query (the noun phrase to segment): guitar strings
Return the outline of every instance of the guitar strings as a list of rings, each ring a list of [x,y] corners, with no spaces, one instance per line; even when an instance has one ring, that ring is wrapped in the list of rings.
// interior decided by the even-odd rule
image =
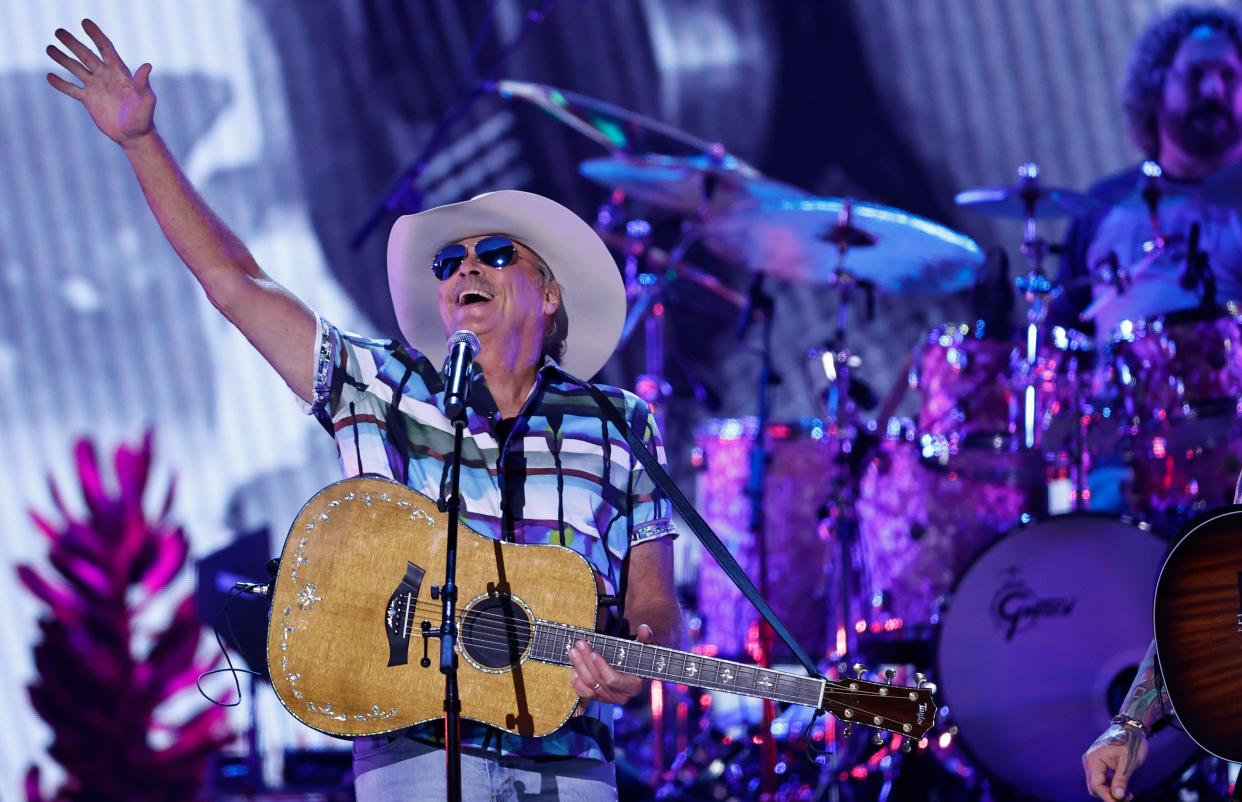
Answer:
[[[510,629],[504,622],[509,619],[503,614],[486,611],[482,611],[472,614],[475,619],[485,619],[485,622],[472,627],[472,631],[506,639],[510,634]],[[853,698],[878,698],[897,699],[889,693],[862,689],[854,690],[840,686],[845,680],[825,680],[825,693]],[[480,638],[467,638],[463,635],[460,639],[465,645],[484,646],[494,645],[495,641],[490,641]],[[421,609],[425,613],[428,608],[437,611],[442,611],[441,605],[432,602],[415,600],[415,611]],[[575,640],[586,640],[599,634],[566,625],[552,625],[577,630]],[[748,669],[773,670],[729,661],[722,661]],[[798,681],[815,681],[814,679],[787,675]],[[909,690],[918,690],[905,686],[889,686],[895,688]],[[404,630],[405,637],[410,637],[411,632],[408,628]],[[429,621],[432,627],[440,625],[437,621]],[[714,660],[719,658],[702,657],[701,659]],[[532,627],[531,638],[535,639],[535,633]],[[671,650],[679,654],[679,650]],[[613,636],[601,635],[606,638]]]
[[[856,691],[835,687],[836,681],[826,679],[825,694],[833,696],[847,695],[850,699],[870,698],[885,698],[886,694],[862,690]],[[818,682],[814,679],[788,675],[798,682],[816,682],[817,690],[814,699],[796,698],[783,698],[779,700],[814,708],[819,708],[821,698],[818,692]],[[838,700],[836,704],[856,710],[860,715],[870,718],[878,715],[887,722],[902,723],[900,719],[895,719],[890,716],[866,709],[857,704],[848,705]],[[473,645],[480,646],[495,645],[495,641],[468,637],[463,632],[458,641],[467,646]],[[570,666],[570,661],[558,649],[548,658],[542,658],[550,661],[554,658],[561,660],[560,665]],[[502,625],[483,625],[483,629],[491,627],[493,635],[498,631],[507,635],[507,629]],[[721,661],[747,669],[752,668],[763,670],[772,670],[728,661]],[[475,614],[479,617],[487,617],[497,620],[505,620],[500,616],[483,612]],[[752,695],[734,687],[733,691],[743,695]],[[785,697],[798,695],[795,693],[783,695]],[[823,702],[828,703],[830,699],[824,698]],[[717,658],[701,658],[707,660],[714,660]],[[669,681],[678,681],[670,676]],[[899,732],[895,729],[887,728],[894,732]],[[683,684],[693,685],[692,681]],[[752,692],[758,692],[752,688]],[[887,697],[894,699],[898,697]]]
[[[481,634],[486,634],[506,639],[510,633],[510,629],[504,622],[509,620],[504,614],[487,611],[481,611],[473,614],[474,620],[485,619],[485,623],[475,625],[471,629]],[[892,698],[890,694],[860,689],[856,691],[836,686],[843,680],[826,680],[826,689],[838,693],[859,696],[869,696],[881,698]],[[606,638],[615,637],[592,632],[570,625],[552,623],[551,626],[575,631],[575,640],[588,640],[595,636]],[[421,608],[425,612],[428,607],[441,612],[440,605],[430,602],[416,601],[415,609]],[[786,674],[795,681],[816,683],[817,679]],[[725,663],[734,664],[746,669],[773,670],[725,660]],[[492,642],[476,638],[469,641],[470,645],[492,645]],[[406,637],[416,634],[407,627],[403,632]],[[432,627],[438,626],[440,622],[428,620]],[[705,660],[718,660],[719,658],[697,656]],[[535,639],[535,630],[531,628],[531,639]],[[682,654],[681,650],[671,650],[678,654]],[[904,688],[907,686],[889,686],[897,688]],[[651,644],[655,648],[664,648],[657,645]]]
[[[504,622],[511,620],[502,613],[481,611],[473,613],[471,631],[506,640],[511,633],[511,628]],[[853,690],[839,686],[842,680],[825,680],[824,692],[827,703],[827,696],[846,696],[853,699],[866,698],[878,698],[899,699],[889,694],[861,689]],[[551,624],[556,627],[574,631],[574,640],[588,640],[595,636],[609,638],[613,637],[562,624]],[[414,599],[414,612],[427,616],[429,610],[442,613],[442,606],[434,602]],[[494,646],[496,641],[478,637],[468,637],[462,632],[458,641],[467,646]],[[723,660],[722,662],[746,669],[771,670],[732,661]],[[408,638],[418,633],[412,631],[410,624],[403,627],[404,637]],[[536,628],[527,622],[531,641],[537,640]],[[800,682],[817,682],[812,678],[787,675]],[[794,703],[812,707],[819,707],[815,703],[799,700],[790,700]],[[853,704],[854,709],[867,716],[877,715],[874,711],[866,711]],[[439,621],[431,620],[429,615],[427,619],[431,627],[439,627]],[[704,657],[699,658],[714,661],[720,658]],[[903,686],[890,686],[895,688],[911,690]],[[897,721],[887,716],[880,715],[886,720]],[[684,654],[678,650],[670,650],[677,654]],[[566,656],[564,665],[570,665]]]

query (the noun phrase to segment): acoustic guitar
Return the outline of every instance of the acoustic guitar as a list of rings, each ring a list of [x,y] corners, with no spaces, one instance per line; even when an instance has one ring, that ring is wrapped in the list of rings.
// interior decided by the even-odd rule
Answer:
[[[1242,506],[1218,509],[1195,522],[1171,551],[1158,579],[1154,608],[1154,625],[1159,663],[1173,708],[1186,732],[1202,749],[1230,762],[1242,761]]]
[[[331,735],[349,737],[386,733],[442,717],[443,677],[439,671],[439,641],[423,636],[423,630],[439,626],[442,607],[436,583],[444,580],[447,517],[433,501],[402,484],[364,476],[328,485],[306,504],[289,530],[274,585],[266,652],[273,686],[284,707],[304,724]],[[832,713],[843,720],[920,739],[934,724],[937,710],[930,688],[913,688],[858,679],[832,680],[791,674],[596,633],[598,587],[591,567],[579,553],[557,545],[509,544],[479,535],[464,526],[459,529],[457,567],[459,684],[463,716],[525,737],[551,734],[573,714],[580,700],[571,687],[568,648],[579,640],[585,640],[616,669],[643,677],[807,706]]]

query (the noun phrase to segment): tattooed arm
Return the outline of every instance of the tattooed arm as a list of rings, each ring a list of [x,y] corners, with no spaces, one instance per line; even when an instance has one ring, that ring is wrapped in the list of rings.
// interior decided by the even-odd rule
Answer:
[[[1089,792],[1100,799],[1117,800],[1128,798],[1127,787],[1130,776],[1144,761],[1147,751],[1147,734],[1169,709],[1167,697],[1156,664],[1156,650],[1154,640],[1139,668],[1135,679],[1121,707],[1120,714],[1130,721],[1123,723],[1114,723],[1099,736],[1083,756],[1083,765]]]
[[[1141,722],[1148,732],[1162,719],[1173,714],[1167,691],[1156,664],[1156,645],[1153,640],[1139,668],[1134,681],[1118,714]]]

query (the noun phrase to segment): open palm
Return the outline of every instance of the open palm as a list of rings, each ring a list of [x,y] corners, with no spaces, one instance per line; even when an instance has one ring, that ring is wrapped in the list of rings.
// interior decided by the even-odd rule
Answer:
[[[52,73],[47,76],[49,83],[59,91],[80,101],[87,109],[93,121],[104,134],[123,146],[153,130],[153,121],[156,98],[148,83],[152,65],[144,64],[133,75],[119,56],[110,40],[95,23],[88,19],[83,21],[83,28],[98,50],[98,54],[64,29],[57,29],[55,36],[73,55],[68,55],[54,45],[48,45],[47,54],[83,84],[79,86]]]

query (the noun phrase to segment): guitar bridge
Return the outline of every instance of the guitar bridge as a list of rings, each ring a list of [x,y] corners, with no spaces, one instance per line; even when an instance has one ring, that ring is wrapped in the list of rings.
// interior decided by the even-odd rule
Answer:
[[[417,609],[417,602],[425,572],[422,568],[407,561],[407,570],[402,580],[390,596],[385,612],[385,628],[390,651],[388,666],[406,665],[409,659],[409,645]]]

